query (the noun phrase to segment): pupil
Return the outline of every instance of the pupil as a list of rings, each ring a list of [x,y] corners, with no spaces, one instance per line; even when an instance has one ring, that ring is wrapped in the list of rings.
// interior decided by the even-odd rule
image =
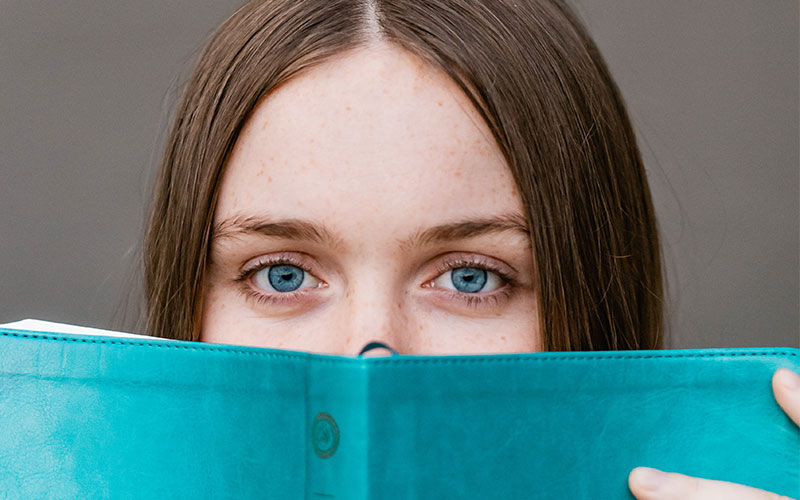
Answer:
[[[474,293],[480,291],[484,286],[487,280],[487,271],[483,269],[466,267],[459,268],[456,268],[451,271],[451,280],[455,288],[459,291],[466,293]]]
[[[284,264],[283,265],[271,266],[268,273],[268,278],[271,285],[275,290],[282,292],[290,292],[299,288],[303,281],[304,275],[304,271],[296,266]]]

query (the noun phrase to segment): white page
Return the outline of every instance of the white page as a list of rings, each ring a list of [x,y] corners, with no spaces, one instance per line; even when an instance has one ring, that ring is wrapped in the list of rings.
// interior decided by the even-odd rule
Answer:
[[[105,336],[122,337],[153,340],[176,340],[122,332],[101,329],[67,324],[47,321],[32,319],[26,319],[20,321],[4,324],[0,324],[0,327],[37,332],[65,333],[70,334],[78,334],[98,336]]]

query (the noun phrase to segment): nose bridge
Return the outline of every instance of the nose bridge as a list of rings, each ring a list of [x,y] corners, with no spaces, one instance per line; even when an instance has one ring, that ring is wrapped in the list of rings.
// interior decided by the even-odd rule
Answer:
[[[384,284],[383,286],[355,286],[346,292],[342,326],[345,330],[344,335],[339,335],[342,344],[337,346],[337,350],[348,355],[357,355],[369,342],[382,342],[400,353],[406,352],[405,342],[408,338],[407,326],[409,322],[404,313],[401,293]],[[384,349],[377,349],[363,356],[383,355],[390,353]]]

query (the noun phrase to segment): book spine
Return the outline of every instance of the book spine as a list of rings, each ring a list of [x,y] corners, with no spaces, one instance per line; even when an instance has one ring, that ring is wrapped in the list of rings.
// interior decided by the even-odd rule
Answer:
[[[318,500],[342,498],[356,500],[367,500],[368,494],[366,398],[367,394],[365,365],[355,360],[345,360],[312,356],[308,364],[308,381],[306,397],[307,423],[306,500]]]

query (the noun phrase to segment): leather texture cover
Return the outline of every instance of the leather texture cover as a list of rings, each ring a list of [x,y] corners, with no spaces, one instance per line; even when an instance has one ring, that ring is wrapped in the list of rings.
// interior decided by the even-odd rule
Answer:
[[[414,499],[418,498],[633,499],[626,482],[630,470],[641,465],[700,477],[737,482],[796,498],[800,497],[800,431],[774,401],[770,377],[780,366],[800,371],[800,349],[769,348],[541,353],[452,356],[347,357],[217,344],[39,332],[0,328],[0,497],[13,499],[128,498]]]

